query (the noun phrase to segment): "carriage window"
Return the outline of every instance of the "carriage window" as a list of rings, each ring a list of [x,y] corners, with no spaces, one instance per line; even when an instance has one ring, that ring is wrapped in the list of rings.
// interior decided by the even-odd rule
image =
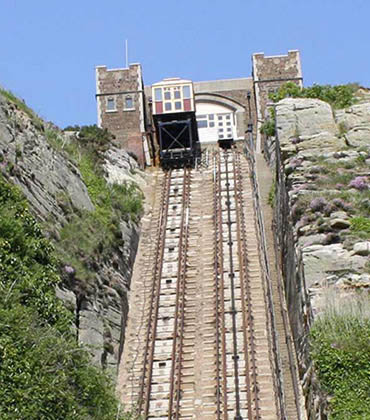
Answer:
[[[189,99],[190,97],[190,86],[183,86],[183,95],[184,99]]]
[[[176,90],[174,93],[174,98],[176,99],[180,99],[181,98],[181,94],[179,90]]]
[[[214,127],[215,125],[215,123],[211,121],[210,123],[209,121],[209,127]]]
[[[197,121],[198,128],[207,128],[208,126],[207,120],[201,120]]]
[[[172,108],[171,103],[165,103],[165,109],[166,111],[170,111]]]
[[[218,115],[218,120],[222,120],[223,116],[222,115]]]
[[[155,101],[162,101],[162,89],[160,88],[156,88],[154,89],[155,95]]]
[[[208,118],[210,119],[208,120],[214,120],[214,114],[209,114]]]
[[[125,99],[125,108],[126,110],[130,109],[134,109],[134,105],[133,98],[130,96],[126,96]]]
[[[115,99],[113,98],[108,98],[107,101],[107,111],[114,111],[116,110],[116,106]]]
[[[230,114],[227,114],[226,117],[227,120],[231,119],[230,118]]]
[[[164,93],[164,96],[165,100],[171,100],[171,93],[172,92],[168,91]]]
[[[181,104],[182,106],[181,102],[175,102],[175,108],[176,110],[180,110],[181,108]]]

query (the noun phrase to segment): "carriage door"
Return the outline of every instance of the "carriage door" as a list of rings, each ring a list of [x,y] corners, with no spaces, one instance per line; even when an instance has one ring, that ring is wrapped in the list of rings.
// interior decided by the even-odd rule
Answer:
[[[220,114],[216,114],[217,121],[216,122],[217,126],[218,140],[220,140],[233,139],[235,135],[235,126],[234,117],[235,117],[233,113],[224,113]]]

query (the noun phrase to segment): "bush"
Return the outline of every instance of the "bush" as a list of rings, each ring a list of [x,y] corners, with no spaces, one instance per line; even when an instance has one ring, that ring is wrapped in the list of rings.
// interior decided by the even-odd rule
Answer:
[[[59,420],[66,419],[89,420],[128,419],[125,414],[117,415],[118,404],[114,396],[113,387],[106,375],[96,368],[91,366],[89,353],[78,345],[71,328],[72,315],[55,295],[55,287],[60,282],[52,245],[42,235],[40,227],[29,213],[26,202],[18,189],[10,185],[0,176],[0,411],[2,420],[36,420],[40,419]]]
[[[295,82],[287,82],[281,86],[277,92],[269,95],[270,99],[277,102],[287,97],[299,98],[297,97],[306,98],[314,98],[322,100],[329,103],[334,108],[339,109],[351,106],[356,102],[355,94],[359,87],[358,85],[353,83],[351,84],[331,86],[332,85],[315,85],[305,88],[300,88]]]
[[[315,322],[311,331],[311,354],[316,366],[321,384],[330,397],[329,406],[332,419],[352,419],[357,420],[370,418],[370,377],[369,373],[370,359],[370,327],[369,296],[360,296],[344,302],[336,298],[336,304],[328,303],[326,312]]]

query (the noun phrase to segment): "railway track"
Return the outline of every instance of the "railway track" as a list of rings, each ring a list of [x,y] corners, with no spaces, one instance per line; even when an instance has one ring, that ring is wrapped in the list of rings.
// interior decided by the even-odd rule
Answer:
[[[246,205],[250,194],[247,164],[236,150],[215,153],[208,168],[197,171],[186,169],[168,171],[160,174],[155,195],[157,199],[150,216],[144,221],[142,238],[139,247],[140,258],[135,264],[133,282],[133,305],[127,328],[128,333],[121,367],[120,382],[123,403],[134,408],[146,419],[206,419],[240,420],[277,419],[267,336],[265,307],[254,224],[253,205]]]

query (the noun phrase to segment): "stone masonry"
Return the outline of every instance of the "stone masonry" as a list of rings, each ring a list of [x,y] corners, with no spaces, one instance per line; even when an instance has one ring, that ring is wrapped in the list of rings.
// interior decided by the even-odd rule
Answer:
[[[195,102],[211,102],[226,106],[235,112],[237,123],[237,140],[244,140],[246,131],[252,130],[258,153],[262,148],[261,144],[260,125],[265,116],[269,100],[268,94],[275,91],[285,82],[290,81],[302,85],[302,75],[299,51],[289,51],[287,55],[267,56],[262,53],[255,53],[252,58],[253,68],[251,77],[210,81],[194,82]],[[96,67],[98,122],[99,126],[107,129],[115,135],[117,145],[126,149],[136,155],[141,165],[149,165],[153,163],[157,140],[152,141],[150,129],[151,113],[151,86],[143,86],[141,64],[131,64],[129,68],[117,69],[107,69],[105,65]]]
[[[131,64],[129,68],[117,69],[107,69],[105,65],[96,67],[96,92],[98,119],[98,125],[103,128],[107,128],[115,137],[116,145],[125,149],[135,155],[142,166],[144,165],[144,141],[146,141],[145,132],[145,112],[144,97],[141,64]]]

